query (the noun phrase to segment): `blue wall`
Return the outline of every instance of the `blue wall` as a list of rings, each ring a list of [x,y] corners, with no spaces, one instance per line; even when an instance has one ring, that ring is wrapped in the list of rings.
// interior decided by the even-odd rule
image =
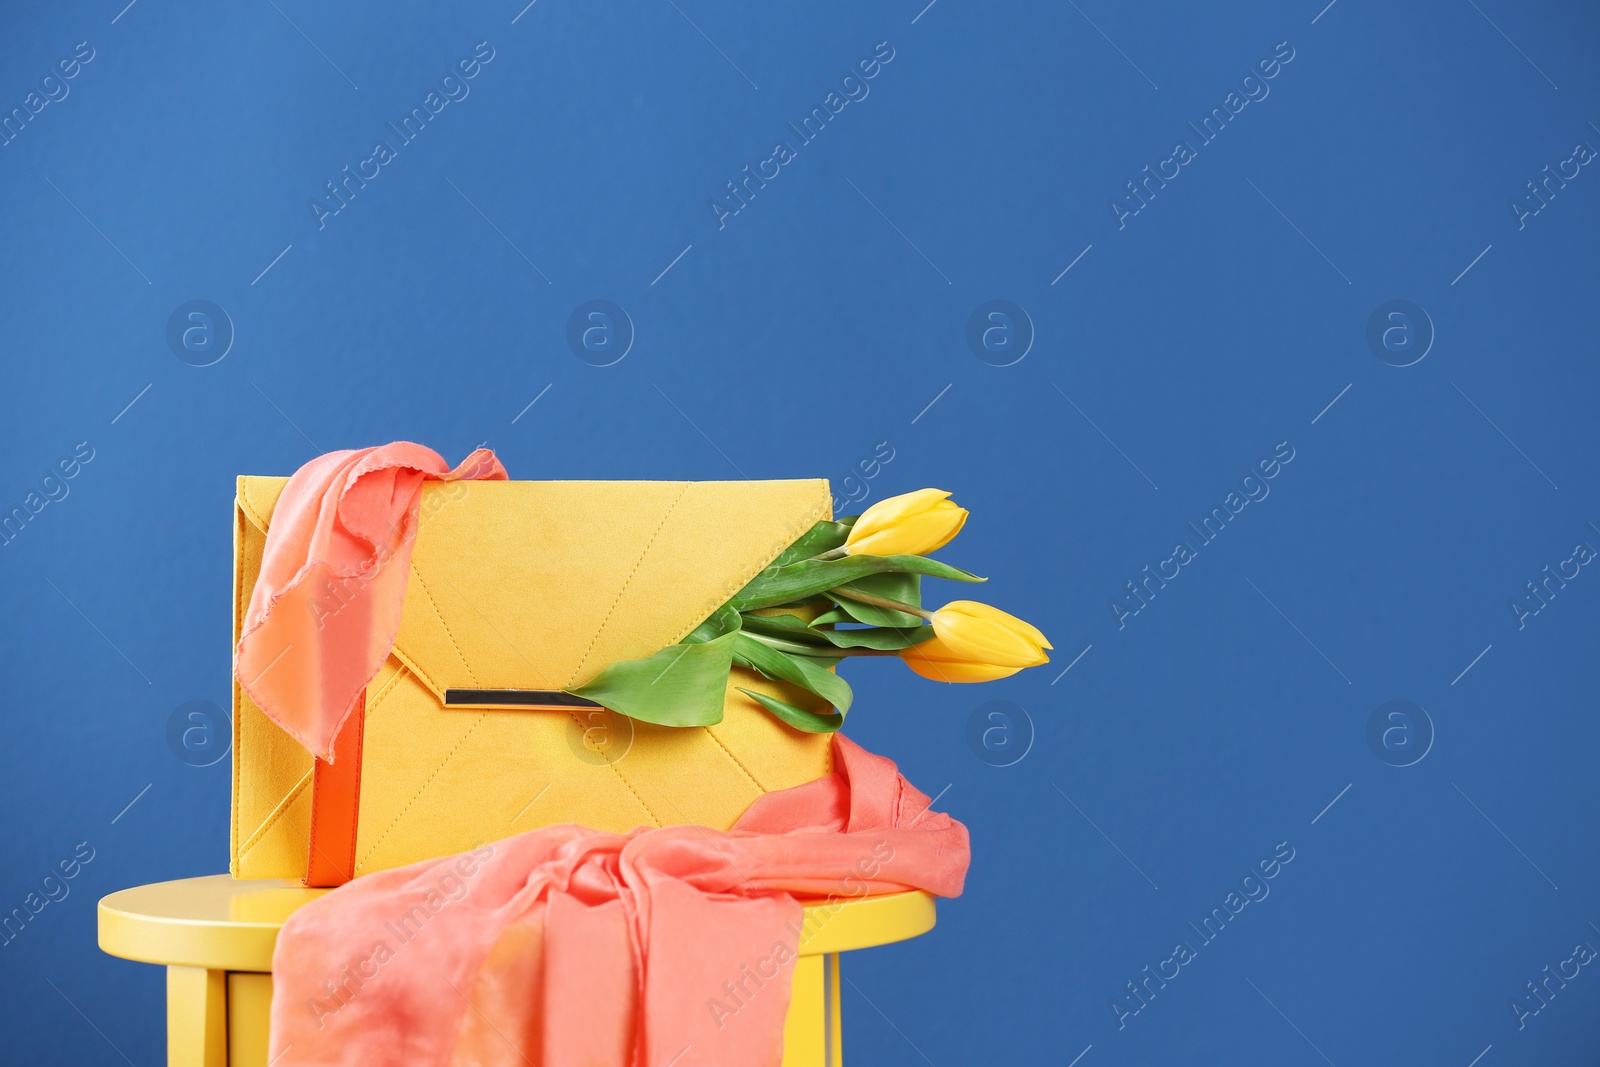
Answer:
[[[1600,942],[1595,632],[1600,608],[1594,371],[1600,15],[1580,3],[1134,3],[731,6],[702,0],[346,7],[274,0],[220,6],[117,1],[10,8],[0,21],[0,203],[4,203],[0,507],[39,507],[0,550],[6,616],[2,911],[21,905],[62,860],[76,876],[0,953],[6,1056],[19,1062],[156,1063],[162,1057],[161,973],[96,951],[94,901],[119,887],[225,869],[229,762],[169,741],[169,721],[189,701],[228,704],[231,479],[239,472],[288,474],[318,451],[409,437],[457,459],[487,440],[521,478],[829,477],[858,499],[941,485],[974,513],[951,558],[992,574],[985,596],[1042,625],[1058,650],[1051,666],[982,688],[934,687],[893,664],[856,663],[852,737],[885,754],[973,830],[973,874],[931,937],[847,960],[846,1038],[855,1062],[1399,1064],[1591,1064],[1600,1050],[1600,976],[1573,959]],[[568,321],[591,300],[613,304],[586,346]],[[1544,1003],[1528,994],[1545,967],[1578,973]]]

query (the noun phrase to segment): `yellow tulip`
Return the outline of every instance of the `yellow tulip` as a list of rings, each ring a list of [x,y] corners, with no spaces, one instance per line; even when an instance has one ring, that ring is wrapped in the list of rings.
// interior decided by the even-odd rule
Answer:
[[[1020,668],[1034,666],[1049,662],[1044,650],[1053,648],[1042,632],[1028,623],[994,607],[973,601],[954,601],[932,613],[931,621],[935,635],[951,655],[967,663]]]
[[[1007,677],[1018,672],[1023,668],[969,662],[949,649],[937,636],[903,650],[899,655],[911,670],[923,677],[936,681],[952,683],[972,683],[989,681]]]
[[[869,507],[859,518],[847,536],[844,551],[848,554],[883,556],[903,554],[925,555],[942,547],[954,538],[966,521],[968,512],[949,499],[950,492],[929,488],[888,498]]]

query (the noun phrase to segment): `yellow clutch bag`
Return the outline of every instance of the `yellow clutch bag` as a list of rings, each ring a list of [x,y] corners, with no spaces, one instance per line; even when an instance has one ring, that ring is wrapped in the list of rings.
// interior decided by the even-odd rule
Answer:
[[[459,851],[544,825],[573,822],[608,832],[686,822],[727,829],[761,793],[791,787],[830,772],[831,738],[790,729],[737,689],[780,695],[774,683],[740,667],[731,672],[722,723],[676,729],[626,719],[559,691],[587,682],[617,660],[645,658],[684,637],[832,509],[826,480],[728,482],[623,482],[437,481],[426,484],[396,646],[338,739],[334,763],[321,762],[263,714],[235,684],[231,871],[235,878],[286,877],[326,884]],[[259,572],[266,536],[285,478],[240,477],[236,498],[234,641]],[[341,610],[341,590],[330,586],[318,610]]]

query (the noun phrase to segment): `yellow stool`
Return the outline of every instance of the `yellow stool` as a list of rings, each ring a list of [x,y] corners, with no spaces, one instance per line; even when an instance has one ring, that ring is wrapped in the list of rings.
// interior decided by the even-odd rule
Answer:
[[[309,889],[289,880],[234,880],[225,874],[144,885],[111,894],[99,901],[99,946],[110,955],[167,966],[168,1065],[179,1067],[267,1067],[272,955],[280,926],[292,912],[328,890]],[[785,1027],[784,1067],[840,1067],[842,1057],[838,953],[917,937],[935,926],[934,898],[919,891],[885,896],[850,899],[808,906]]]

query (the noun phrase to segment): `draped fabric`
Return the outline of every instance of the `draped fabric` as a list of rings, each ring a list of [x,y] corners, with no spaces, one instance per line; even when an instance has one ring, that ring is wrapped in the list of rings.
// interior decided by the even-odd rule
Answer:
[[[294,913],[280,932],[274,959],[271,1058],[277,1065],[612,1067],[659,1067],[663,1064],[772,1067],[781,1061],[784,1021],[805,900],[850,899],[914,888],[949,897],[960,894],[970,856],[967,831],[901,776],[893,763],[835,734],[833,774],[759,798],[729,832],[679,825],[610,835],[570,824],[537,829],[460,854],[358,878]]]
[[[235,671],[240,686],[263,712],[316,756],[332,762],[334,738],[393,647],[400,622],[423,485],[426,480],[507,479],[506,471],[491,451],[478,449],[453,471],[435,451],[408,441],[363,449],[330,452],[302,466],[288,481],[275,511],[236,652]]]

